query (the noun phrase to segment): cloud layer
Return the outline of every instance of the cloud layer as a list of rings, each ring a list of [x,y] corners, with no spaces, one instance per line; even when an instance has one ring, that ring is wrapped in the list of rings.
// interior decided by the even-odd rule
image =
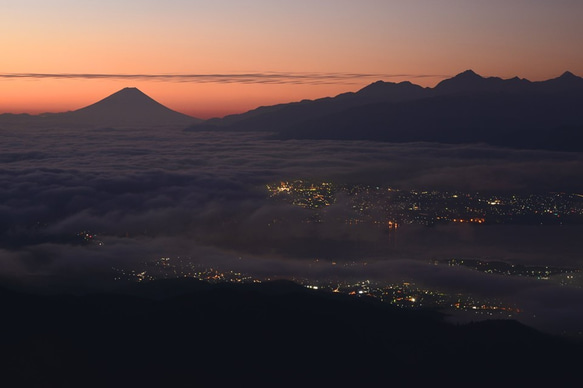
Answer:
[[[254,73],[206,74],[110,74],[88,73],[0,73],[0,79],[77,79],[98,80],[102,79],[121,80],[150,80],[170,82],[215,83],[269,84],[307,84],[311,85],[326,84],[345,84],[360,83],[364,80],[372,81],[380,79],[407,78],[411,79],[426,78],[446,78],[448,75],[418,74],[392,74],[370,73],[337,73],[265,72],[252,72]]]
[[[23,128],[19,131],[0,130],[3,140],[0,151],[0,278],[7,284],[77,288],[107,287],[113,278],[112,268],[142,268],[145,262],[168,257],[271,277],[299,276],[306,277],[376,278],[380,281],[412,281],[419,285],[455,292],[464,291],[523,304],[551,326],[554,317],[579,317],[580,291],[532,280],[490,276],[465,269],[434,266],[431,260],[458,257],[471,257],[531,264],[580,266],[581,239],[579,227],[494,226],[481,228],[447,225],[432,227],[405,225],[391,241],[384,230],[372,225],[352,226],[332,221],[350,215],[351,209],[341,200],[330,208],[321,224],[305,223],[312,211],[269,199],[265,184],[296,179],[390,186],[401,189],[525,192],[530,191],[583,191],[583,155],[567,153],[509,150],[477,145],[392,144],[368,142],[318,141],[274,141],[252,134],[179,132],[159,130],[46,130]],[[78,235],[82,230],[96,235],[103,245],[85,243]],[[560,294],[564,304],[552,306],[545,302]]]

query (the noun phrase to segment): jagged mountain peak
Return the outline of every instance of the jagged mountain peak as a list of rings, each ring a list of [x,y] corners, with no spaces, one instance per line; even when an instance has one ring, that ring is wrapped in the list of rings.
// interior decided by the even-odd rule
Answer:
[[[562,75],[556,78],[545,81],[538,82],[540,84],[545,85],[549,90],[554,91],[575,90],[573,89],[583,88],[583,78],[576,75],[569,71],[565,71]]]
[[[413,98],[421,97],[421,93],[423,92],[424,88],[418,85],[413,84],[408,81],[398,83],[381,81],[376,81],[359,90],[356,94],[360,97],[376,99],[380,101],[391,100],[400,100],[402,99],[407,100]]]
[[[517,91],[522,88],[524,83],[529,83],[525,80],[518,79],[517,77],[507,80],[497,77],[484,77],[476,73],[472,70],[467,70],[451,78],[441,81],[434,89],[439,93],[451,94],[481,92]]]
[[[576,75],[569,71],[566,71],[558,78],[563,79],[572,79],[581,78],[577,76]]]
[[[453,78],[469,78],[478,79],[482,79],[484,78],[472,70],[470,69],[469,69],[460,73]]]

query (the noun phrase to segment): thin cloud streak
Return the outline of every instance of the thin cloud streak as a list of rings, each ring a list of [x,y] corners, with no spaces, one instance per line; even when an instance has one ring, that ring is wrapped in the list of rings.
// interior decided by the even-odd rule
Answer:
[[[257,73],[201,74],[117,74],[95,73],[0,73],[0,79],[103,79],[150,80],[168,82],[218,83],[265,84],[336,84],[340,83],[347,84],[352,84],[364,79],[416,78],[446,78],[450,75],[424,74],[391,74],[369,73],[298,73],[270,72],[255,72]]]

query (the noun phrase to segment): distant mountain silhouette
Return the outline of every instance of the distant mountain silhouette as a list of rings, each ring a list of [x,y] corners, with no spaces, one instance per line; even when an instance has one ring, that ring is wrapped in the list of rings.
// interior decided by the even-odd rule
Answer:
[[[480,143],[519,148],[537,148],[583,152],[583,79],[569,72],[550,80],[534,82],[516,77],[509,79],[494,77],[482,77],[470,69],[441,82],[433,88],[424,88],[407,82],[395,83],[378,81],[354,93],[346,93],[335,97],[259,108],[243,114],[206,121],[187,130],[269,131],[274,133],[277,139],[349,139],[403,142]]]
[[[136,88],[127,87],[98,102],[81,109],[65,114],[73,120],[83,122],[100,123],[104,125],[153,125],[157,126],[162,125],[188,125],[200,120],[194,118],[172,110],[157,102]]]
[[[568,71],[567,71],[560,76],[560,77],[545,81],[533,83],[536,85],[539,85],[541,89],[547,92],[557,92],[574,90],[583,88],[583,78],[579,77]]]
[[[374,140],[396,142],[434,142],[455,144],[462,143],[481,143],[518,148],[534,148],[576,151],[583,150],[583,111],[580,107],[583,102],[583,90],[576,92],[553,93],[549,95],[494,93],[448,95],[407,102],[390,104],[384,103],[367,105],[343,111],[333,115],[329,115],[283,130],[277,135],[281,138],[340,139]]]
[[[0,124],[10,120],[14,122],[25,120],[37,125],[69,125],[90,126],[98,128],[109,127],[119,128],[132,127],[148,127],[171,126],[183,127],[201,122],[202,120],[172,110],[154,100],[136,88],[127,87],[91,105],[74,111],[61,113],[52,113],[34,116],[1,115]]]
[[[436,96],[450,94],[459,94],[487,92],[522,93],[553,93],[574,90],[583,88],[583,78],[578,77],[568,71],[564,73],[560,77],[544,81],[532,82],[526,79],[516,77],[509,79],[504,79],[497,77],[482,77],[471,70],[467,70],[452,78],[444,80],[437,85],[434,89]]]
[[[354,107],[373,103],[406,101],[421,98],[425,95],[427,89],[409,82],[395,83],[379,81],[366,87],[355,93],[351,92],[341,94],[335,97],[328,97],[315,100],[305,100],[298,102],[261,107],[242,114],[230,115],[220,119],[214,118],[188,128],[189,131],[212,130],[275,131],[279,131],[287,127],[298,125],[307,120],[313,119]]]
[[[459,74],[452,78],[444,80],[435,87],[435,95],[467,93],[490,92],[519,92],[526,91],[531,85],[530,81],[516,77],[508,80],[504,80],[497,77],[491,77],[485,78],[477,74],[470,69]]]

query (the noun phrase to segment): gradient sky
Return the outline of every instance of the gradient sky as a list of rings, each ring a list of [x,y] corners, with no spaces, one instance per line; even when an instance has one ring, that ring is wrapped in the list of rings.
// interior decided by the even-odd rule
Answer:
[[[379,0],[297,0],[293,1],[253,0],[246,1],[230,0],[201,1],[191,0],[0,0],[2,11],[0,15],[0,112],[27,113],[74,110],[94,102],[126,86],[135,86],[170,108],[202,118],[244,111],[258,106],[334,95],[347,91],[355,91],[375,80],[396,81],[408,80],[424,86],[434,86],[438,81],[470,68],[484,76],[514,77],[541,80],[557,77],[567,69],[583,77],[583,0],[421,0],[413,1]]]

